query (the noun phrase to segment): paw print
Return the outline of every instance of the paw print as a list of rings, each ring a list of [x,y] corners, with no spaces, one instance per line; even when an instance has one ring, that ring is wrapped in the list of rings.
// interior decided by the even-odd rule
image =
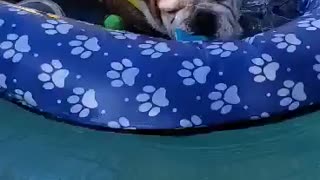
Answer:
[[[165,42],[160,42],[158,43],[154,41],[149,40],[144,42],[146,43],[144,44],[140,44],[139,47],[146,50],[144,50],[140,53],[145,56],[151,56],[152,59],[160,58],[163,54],[168,52],[171,51],[171,50]]]
[[[263,82],[267,80],[274,81],[276,78],[276,74],[280,67],[279,63],[275,62],[273,62],[273,60],[271,56],[267,54],[262,54],[260,58],[255,58],[251,60],[254,65],[249,68],[249,72],[255,75],[254,80],[254,81],[259,83]]]
[[[15,12],[20,15],[25,15],[29,13],[29,12],[24,10],[20,8],[11,7],[7,9],[10,10],[8,11]]]
[[[305,12],[301,17],[308,17],[312,15],[313,14],[309,11]]]
[[[250,44],[253,44],[254,42],[257,38],[257,37],[262,36],[264,36],[264,33],[260,33],[258,34],[257,34],[251,37],[245,38],[244,41]]]
[[[65,80],[69,74],[69,70],[65,69],[63,69],[63,67],[60,61],[58,60],[52,60],[50,65],[46,63],[41,65],[41,70],[43,71],[42,73],[38,75],[38,79],[42,82],[44,83],[43,86],[43,88],[47,90],[51,90],[55,88],[55,87],[60,88],[64,88],[65,84]]]
[[[292,53],[296,51],[296,46],[301,45],[302,43],[302,41],[297,38],[295,34],[286,34],[288,35],[282,34],[276,34],[274,38],[271,41],[275,43],[277,43],[277,48],[280,49],[286,49],[288,53]]]
[[[318,73],[317,77],[320,81],[320,55],[316,55],[315,58],[318,63],[313,66],[313,70],[317,72]]]
[[[220,111],[220,113],[223,114],[227,114],[231,112],[233,104],[234,105],[236,105],[240,103],[240,98],[238,94],[238,87],[234,85],[228,88],[227,84],[221,83],[215,86],[215,89],[218,91],[215,91],[209,94],[208,98],[213,101],[214,101],[211,105],[211,109],[215,111],[221,110]]]
[[[267,118],[271,117],[270,116],[270,114],[266,112],[262,112],[264,113],[260,113],[262,114],[258,116],[253,116],[249,119],[253,120],[257,120]]]
[[[308,18],[304,20],[298,22],[298,27],[304,28],[308,31],[317,31],[315,30],[320,29],[320,19],[316,20],[318,19],[312,18]]]
[[[238,47],[232,42],[225,42],[227,43],[219,42],[214,42],[206,48],[211,50],[210,53],[212,55],[220,55],[220,57],[224,58],[228,57],[234,52],[238,50]]]
[[[16,34],[8,34],[7,37],[7,41],[2,42],[0,45],[0,49],[4,50],[3,57],[5,59],[11,59],[13,63],[17,63],[21,61],[23,57],[23,53],[27,53],[28,52],[32,49],[31,48],[28,41],[29,41],[29,37],[26,35],[19,36]]]
[[[7,84],[6,83],[7,79],[6,75],[2,74],[0,74],[0,89],[7,89]]]
[[[0,19],[0,27],[6,22],[2,19]]]
[[[204,64],[202,60],[198,59],[194,59],[193,62],[188,61],[184,61],[183,60],[182,65],[184,69],[182,69],[178,71],[178,75],[183,78],[184,78],[183,83],[184,85],[189,86],[193,85],[197,82],[201,84],[205,84],[207,80],[207,75],[210,73],[211,69],[209,66],[204,66]]]
[[[99,51],[101,48],[98,43],[98,39],[95,37],[90,38],[84,35],[77,35],[75,40],[70,41],[69,44],[73,48],[71,52],[72,55],[80,55],[80,58],[85,59],[91,57],[92,53],[95,52]]]
[[[131,40],[135,40],[140,36],[138,35],[130,32],[114,31],[110,31],[110,35],[111,33],[114,37],[115,38],[121,40],[129,39]]]
[[[73,95],[70,96],[66,101],[73,106],[70,108],[70,112],[74,114],[78,114],[80,118],[84,118],[89,116],[91,110],[92,110],[98,107],[98,104],[96,100],[95,94],[95,90],[92,89],[86,90],[82,88],[74,88],[73,91]]]
[[[44,16],[36,10],[31,8],[24,7],[18,6],[10,5],[8,9],[9,11],[14,12],[15,12],[20,15],[25,15],[30,13],[35,15]]]
[[[36,101],[33,98],[32,93],[28,91],[24,92],[24,91],[20,89],[17,89],[14,91],[15,93],[14,97],[18,100],[18,102],[25,106],[32,108],[32,107],[36,107],[37,105]]]
[[[124,85],[133,86],[135,83],[135,79],[139,73],[139,69],[133,66],[132,62],[128,59],[123,59],[121,63],[117,62],[113,62],[112,61],[111,66],[113,70],[108,71],[107,73],[107,77],[111,79],[112,79],[111,86],[114,87],[121,87]]]
[[[130,126],[130,122],[127,118],[123,117],[120,117],[118,121],[111,121],[107,123],[109,124],[107,124],[109,128],[116,129],[129,129],[133,130],[137,128],[135,128]]]
[[[42,28],[46,29],[45,30],[45,33],[49,35],[54,35],[58,33],[61,34],[68,34],[69,32],[73,27],[73,25],[67,23],[66,21],[62,20],[47,20],[46,23],[41,24]]]
[[[190,120],[186,119],[184,119],[180,120],[180,125],[182,128],[186,128],[199,127],[201,126],[203,122],[201,118],[199,116],[195,115],[193,115]]]
[[[307,96],[304,90],[304,85],[302,82],[296,83],[290,80],[288,80],[283,83],[284,87],[277,91],[278,96],[283,97],[284,98],[280,101],[280,105],[284,107],[288,106],[288,109],[292,111],[293,110],[295,110],[301,105],[299,104],[307,99]]]
[[[151,86],[145,86],[143,89],[143,93],[139,94],[136,98],[137,101],[141,103],[142,103],[139,107],[139,112],[148,112],[148,114],[150,117],[154,117],[158,115],[160,112],[161,108],[165,107],[169,105],[169,101],[166,97],[166,90],[165,88],[161,88],[157,89],[155,87]]]

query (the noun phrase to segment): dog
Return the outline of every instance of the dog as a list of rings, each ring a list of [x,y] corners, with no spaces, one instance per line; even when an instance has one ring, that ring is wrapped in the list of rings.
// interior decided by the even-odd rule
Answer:
[[[178,28],[195,35],[203,35],[213,37],[216,39],[225,40],[233,39],[241,36],[242,28],[239,22],[240,16],[240,11],[242,0],[103,0],[108,12],[119,15],[123,18],[126,30],[151,35],[163,35],[172,39],[174,38],[175,30]]]

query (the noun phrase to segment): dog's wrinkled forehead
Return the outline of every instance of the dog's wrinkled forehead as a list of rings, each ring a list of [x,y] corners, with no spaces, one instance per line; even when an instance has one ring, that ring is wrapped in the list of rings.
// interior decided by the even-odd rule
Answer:
[[[211,10],[219,12],[230,11],[236,16],[240,13],[238,11],[240,8],[242,0],[150,0],[152,1],[156,1],[157,8],[159,9],[159,15],[163,12],[175,12],[182,9],[190,7],[191,8],[198,8],[211,9]]]
[[[182,8],[186,6],[190,5],[190,6],[195,4],[196,0],[158,0],[158,7],[162,10],[170,10],[176,8]]]

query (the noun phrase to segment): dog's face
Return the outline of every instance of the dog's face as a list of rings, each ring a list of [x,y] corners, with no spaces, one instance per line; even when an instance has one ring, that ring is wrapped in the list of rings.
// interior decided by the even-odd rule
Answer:
[[[236,37],[240,35],[242,31],[242,29],[238,21],[240,16],[240,8],[242,0],[154,0],[150,0],[148,5],[151,6],[151,13],[155,19],[154,23],[156,23],[156,29],[172,37],[173,37],[175,29],[179,28],[191,33],[199,35],[203,35],[212,36],[218,39],[222,39],[224,40]],[[153,10],[157,8],[157,11]],[[151,1],[154,3],[149,3]],[[157,6],[156,8],[153,6]]]

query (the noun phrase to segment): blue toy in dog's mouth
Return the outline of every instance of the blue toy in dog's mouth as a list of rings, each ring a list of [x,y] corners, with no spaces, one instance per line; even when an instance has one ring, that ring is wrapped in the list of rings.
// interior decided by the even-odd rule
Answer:
[[[175,32],[175,40],[180,41],[202,41],[209,40],[209,38],[205,36],[195,35],[189,33],[185,31],[180,29],[176,29]]]

